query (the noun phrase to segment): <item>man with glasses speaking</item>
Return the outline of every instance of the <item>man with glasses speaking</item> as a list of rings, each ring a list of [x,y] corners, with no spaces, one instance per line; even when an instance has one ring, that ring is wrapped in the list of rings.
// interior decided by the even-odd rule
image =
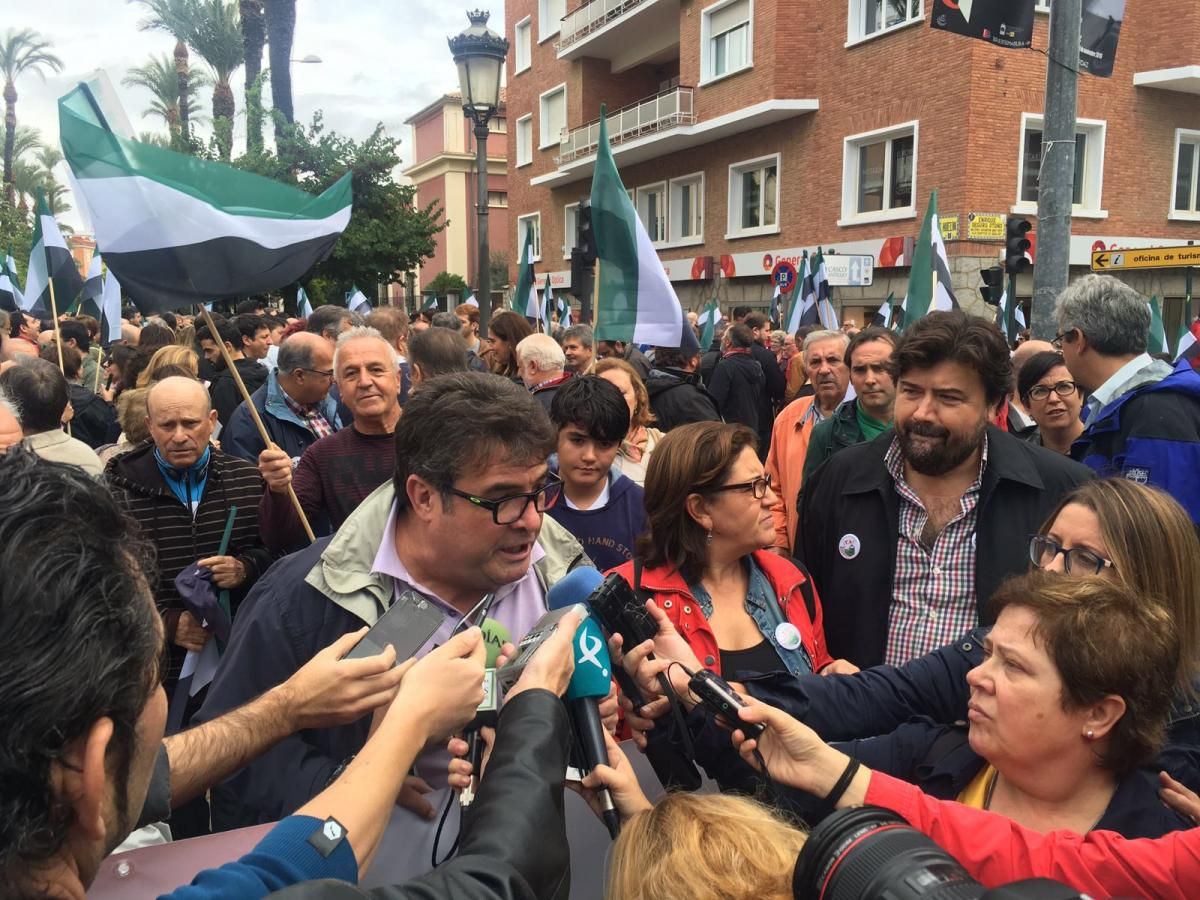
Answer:
[[[573,567],[590,564],[579,543],[543,512],[559,490],[546,462],[556,443],[555,431],[540,403],[524,389],[499,376],[463,372],[433,379],[411,396],[394,434],[394,474],[355,509],[331,538],[325,538],[277,563],[247,600],[235,625],[228,649],[201,713],[203,720],[216,717],[281,682],[337,636],[377,622],[395,604],[434,608],[432,634],[415,653],[419,658],[460,629],[491,619],[515,638],[527,633],[546,611],[546,592]],[[214,826],[226,828],[276,820],[295,811],[318,792],[365,743],[371,722],[365,719],[349,725],[294,734],[212,793]],[[440,814],[421,794],[445,784],[447,754],[429,751],[416,761],[416,772],[397,802],[428,820]],[[413,830],[411,846],[428,846],[435,822],[427,835]],[[453,842],[452,835],[435,848],[443,858]],[[414,817],[404,832],[423,827]],[[339,364],[348,345],[338,343]]]

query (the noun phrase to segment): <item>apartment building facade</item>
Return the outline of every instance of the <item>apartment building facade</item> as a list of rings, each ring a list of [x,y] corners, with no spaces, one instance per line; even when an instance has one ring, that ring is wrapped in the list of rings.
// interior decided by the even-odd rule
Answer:
[[[686,309],[696,309],[715,294],[724,302],[763,306],[805,249],[870,257],[871,285],[834,288],[846,316],[868,316],[889,293],[905,295],[910,254],[931,192],[936,189],[959,302],[984,313],[978,270],[996,263],[1003,248],[1003,216],[1018,212],[1035,221],[1050,0],[1039,2],[1033,50],[1012,51],[929,28],[932,3],[915,0],[612,0],[509,0],[506,7],[509,182],[510,260],[528,228],[534,229],[537,273],[566,288],[578,200],[590,191],[601,103],[606,104],[613,159]],[[1165,0],[1152,11],[1130,3],[1112,79],[1080,76],[1071,272],[1086,270],[1093,248],[1155,246],[1200,241],[1200,5],[1191,0]],[[1182,316],[1183,270],[1134,271],[1124,276],[1141,291],[1166,297],[1168,324]],[[1021,276],[1019,296],[1032,294],[1032,276]]]
[[[471,286],[475,282],[478,226],[477,212],[476,145],[472,123],[463,115],[461,93],[454,91],[440,97],[405,121],[411,128],[412,163],[402,172],[417,186],[416,204],[422,207],[433,201],[439,202],[445,212],[447,228],[437,236],[435,254],[417,271],[417,289],[422,291],[435,276],[444,271],[459,275]],[[493,251],[505,249],[505,236],[509,231],[507,172],[507,119],[503,99],[500,108],[490,123],[487,147],[489,239]]]

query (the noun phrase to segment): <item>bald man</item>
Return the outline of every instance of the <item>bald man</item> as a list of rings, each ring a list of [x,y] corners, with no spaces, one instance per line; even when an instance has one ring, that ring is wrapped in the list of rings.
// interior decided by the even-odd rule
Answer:
[[[188,610],[174,580],[186,568],[201,567],[218,591],[228,591],[229,612],[233,615],[251,586],[274,559],[260,542],[257,510],[264,486],[256,467],[213,447],[210,440],[218,418],[203,383],[186,377],[169,377],[152,386],[147,396],[147,425],[152,439],[111,460],[104,472],[119,502],[140,523],[143,535],[156,547],[156,568],[147,574],[164,621],[169,663],[163,676],[172,703],[168,734],[186,722],[202,695],[193,698],[172,696],[186,652],[202,653],[207,648],[213,633],[200,624],[202,617]],[[228,547],[219,546],[232,508],[237,507]]]
[[[1017,347],[1012,356],[1013,377],[1008,406],[1008,431],[1019,437],[1031,437],[1037,430],[1036,424],[1022,404],[1017,388],[1021,369],[1027,360],[1038,353],[1047,351],[1054,352],[1055,348],[1050,342],[1038,340],[1030,340],[1024,342]]]
[[[340,430],[343,424],[338,413],[338,404],[329,396],[333,381],[333,345],[319,334],[300,332],[287,337],[279,347],[276,370],[270,372],[264,384],[252,393],[251,399],[270,436],[272,447],[281,451],[295,464],[311,444]],[[256,464],[260,454],[267,448],[246,403],[242,401],[233,412],[221,436],[221,445],[225,452]]]

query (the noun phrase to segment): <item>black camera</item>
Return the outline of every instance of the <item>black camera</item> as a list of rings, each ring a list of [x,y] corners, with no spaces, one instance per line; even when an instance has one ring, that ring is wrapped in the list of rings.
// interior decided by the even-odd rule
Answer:
[[[927,837],[891,811],[871,806],[844,810],[829,815],[811,832],[797,860],[793,875],[793,896],[798,900],[1087,900],[1086,896],[1063,884],[1048,879],[1031,879],[987,890],[970,876],[961,864]]]

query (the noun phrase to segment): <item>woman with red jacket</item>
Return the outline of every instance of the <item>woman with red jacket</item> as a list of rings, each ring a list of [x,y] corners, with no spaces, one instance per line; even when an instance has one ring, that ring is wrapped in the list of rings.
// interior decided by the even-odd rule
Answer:
[[[764,549],[774,541],[771,507],[776,498],[756,452],[756,435],[745,426],[702,421],[672,429],[657,446],[647,469],[644,499],[649,530],[639,541],[637,558],[615,570],[644,595],[651,595],[695,653],[703,666],[731,681],[752,673],[857,672],[848,662],[832,660],[826,648],[819,597],[806,572],[798,565]]]

